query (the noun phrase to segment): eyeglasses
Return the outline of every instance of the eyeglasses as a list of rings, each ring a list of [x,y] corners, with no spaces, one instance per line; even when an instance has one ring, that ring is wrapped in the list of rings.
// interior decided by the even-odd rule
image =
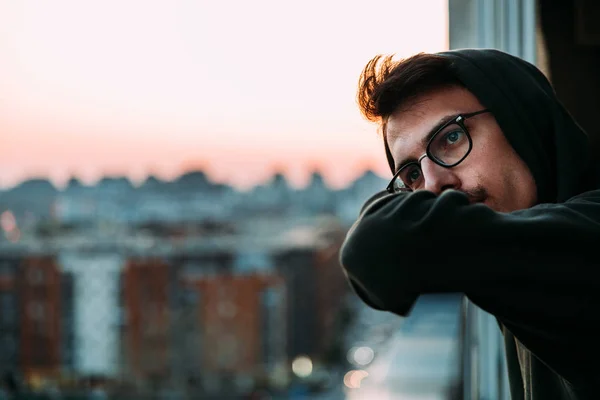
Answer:
[[[411,191],[419,189],[423,184],[423,176],[421,166],[421,162],[423,158],[427,157],[436,164],[446,168],[451,168],[456,166],[462,162],[471,152],[473,145],[472,139],[465,124],[466,119],[491,111],[486,109],[475,112],[466,114],[461,114],[448,121],[433,134],[426,147],[426,153],[421,156],[417,161],[410,162],[404,165],[395,173],[386,190],[391,193]]]

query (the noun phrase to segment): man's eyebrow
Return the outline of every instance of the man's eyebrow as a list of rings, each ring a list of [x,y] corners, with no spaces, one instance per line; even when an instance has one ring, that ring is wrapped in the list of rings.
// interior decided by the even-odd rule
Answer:
[[[423,147],[426,147],[429,142],[432,138],[442,127],[458,117],[458,113],[447,115],[441,118],[421,140],[420,142]],[[407,158],[402,161],[395,169],[395,174],[403,167],[408,163],[418,161],[414,157],[412,158]]]

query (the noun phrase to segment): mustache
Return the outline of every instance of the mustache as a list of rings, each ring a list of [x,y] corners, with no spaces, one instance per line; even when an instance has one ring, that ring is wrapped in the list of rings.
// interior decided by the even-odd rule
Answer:
[[[473,203],[479,202],[483,202],[488,196],[487,190],[486,190],[482,187],[477,187],[477,188],[470,190],[463,191],[469,198],[472,204]]]

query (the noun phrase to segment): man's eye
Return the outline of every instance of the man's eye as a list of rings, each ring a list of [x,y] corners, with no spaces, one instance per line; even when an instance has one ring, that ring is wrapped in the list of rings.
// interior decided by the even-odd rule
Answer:
[[[421,174],[419,169],[415,168],[414,168],[409,172],[408,177],[410,182],[413,183],[418,180]]]
[[[413,165],[406,168],[401,175],[401,178],[405,185],[410,187],[420,180],[421,176],[421,171],[419,167],[415,165]]]
[[[461,131],[454,131],[447,133],[445,136],[446,142],[449,144],[454,144],[458,142],[462,138],[463,134],[463,132]]]

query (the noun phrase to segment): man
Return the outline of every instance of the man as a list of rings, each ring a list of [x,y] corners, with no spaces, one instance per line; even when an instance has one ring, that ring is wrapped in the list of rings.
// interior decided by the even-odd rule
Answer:
[[[588,138],[560,103],[547,79],[531,64],[499,51],[470,49],[418,55],[400,62],[378,56],[366,65],[359,82],[358,101],[364,116],[381,124],[387,159],[394,176],[387,189],[368,200],[342,246],[340,260],[355,293],[371,307],[407,317],[417,297],[425,293],[462,292],[475,304],[497,317],[504,335],[512,399],[600,399],[600,283],[595,275],[600,264],[600,175],[589,154]]]

